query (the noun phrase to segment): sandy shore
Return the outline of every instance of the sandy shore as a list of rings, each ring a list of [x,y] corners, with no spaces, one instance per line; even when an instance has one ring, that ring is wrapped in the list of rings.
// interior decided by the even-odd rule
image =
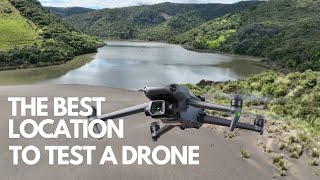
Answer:
[[[181,179],[185,180],[204,179],[218,179],[229,180],[236,179],[257,180],[255,179],[263,180],[272,179],[272,174],[275,168],[272,164],[272,160],[264,157],[262,151],[255,146],[259,137],[257,133],[247,132],[242,136],[231,139],[227,139],[213,131],[203,127],[199,130],[187,130],[183,131],[177,128],[162,137],[155,143],[151,141],[149,130],[149,124],[153,121],[142,114],[136,115],[125,118],[125,130],[124,139],[117,139],[119,138],[98,140],[92,138],[84,139],[71,139],[61,138],[49,140],[38,137],[31,139],[8,139],[8,119],[11,118],[11,107],[6,97],[15,96],[31,97],[36,96],[45,96],[50,98],[58,96],[66,97],[70,96],[75,97],[106,97],[107,102],[102,105],[102,112],[109,112],[148,101],[144,96],[142,92],[129,91],[95,86],[73,85],[29,85],[27,86],[10,86],[0,87],[0,104],[2,117],[0,123],[0,172],[2,179],[47,179],[58,180],[67,179],[89,179],[100,180],[113,179],[117,180],[124,179]],[[112,146],[116,156],[121,157],[121,148],[124,144],[136,147],[140,145],[148,146],[152,148],[159,145],[164,145],[168,147],[173,145],[179,147],[186,145],[193,145],[200,146],[200,165],[166,165],[162,166],[156,165],[113,165],[109,164],[101,165],[81,165],[77,166],[67,165],[48,165],[48,155],[45,151],[41,151],[42,155],[39,163],[33,166],[23,165],[12,165],[12,153],[7,149],[11,145],[19,145],[26,146],[32,144],[40,148],[46,145],[66,145],[70,146],[79,145],[92,145],[97,146],[96,153],[93,154],[93,162],[99,162],[105,146]],[[251,155],[251,159],[242,159],[240,151],[244,148],[248,149]],[[282,179],[301,179],[297,176],[288,176],[278,178]],[[320,176],[310,176],[304,178],[306,179],[316,179]],[[52,107],[51,101],[48,108]],[[21,120],[27,118],[16,118]],[[42,118],[35,118],[40,121]],[[53,120],[58,118],[51,117]]]

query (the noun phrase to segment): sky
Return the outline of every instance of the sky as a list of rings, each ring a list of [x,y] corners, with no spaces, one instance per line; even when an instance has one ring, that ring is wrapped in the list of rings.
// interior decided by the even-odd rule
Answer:
[[[234,3],[239,1],[241,0],[37,0],[41,2],[43,6],[67,7],[74,7],[72,6],[85,7],[98,9],[105,8],[109,8],[124,7],[138,5],[154,4],[166,2],[181,3],[222,3],[227,4]]]

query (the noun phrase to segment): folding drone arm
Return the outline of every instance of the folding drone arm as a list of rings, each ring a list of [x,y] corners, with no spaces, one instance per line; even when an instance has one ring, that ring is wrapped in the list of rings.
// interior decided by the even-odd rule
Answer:
[[[122,117],[131,115],[144,112],[146,107],[150,106],[149,105],[149,103],[146,103],[142,104],[131,107],[117,111],[106,114],[105,115],[97,116],[96,119],[100,119],[104,121],[106,121],[112,119],[116,119]]]
[[[209,103],[194,99],[188,99],[187,104],[194,107],[199,108],[211,110],[213,110],[225,112],[229,112],[234,113],[234,115],[233,119],[230,124],[229,122],[230,131],[233,131],[236,127],[241,115],[242,109],[243,100],[238,96],[236,96],[231,102],[231,106],[229,107],[221,105],[213,104]]]
[[[145,109],[149,104],[150,103],[145,103],[143,104],[142,104],[124,109],[106,114],[105,115],[97,116],[96,112],[96,108],[95,107],[91,107],[93,108],[93,113],[89,116],[88,117],[89,123],[93,120],[98,119],[102,119],[100,120],[106,121],[111,119],[115,119],[118,118],[135,114],[140,113],[145,111]],[[98,127],[96,123],[93,127],[93,131],[97,134],[101,133]]]
[[[262,135],[264,130],[264,118],[261,116],[257,116],[254,122],[254,124],[250,124],[238,122],[236,125],[236,128],[249,130],[251,131],[255,131],[260,133],[260,135]],[[205,113],[202,118],[202,122],[208,124],[212,124],[222,126],[230,126],[232,122],[232,121],[229,120],[216,117],[207,115]]]

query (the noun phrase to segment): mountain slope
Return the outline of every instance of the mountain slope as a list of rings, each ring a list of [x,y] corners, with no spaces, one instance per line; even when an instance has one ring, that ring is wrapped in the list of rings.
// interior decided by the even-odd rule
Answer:
[[[165,3],[147,6],[140,6],[112,9],[105,9],[83,14],[75,15],[65,18],[65,21],[69,23],[78,29],[88,34],[103,37],[139,38],[141,39],[156,40],[168,40],[173,36],[191,29],[209,20],[225,15],[225,14],[238,12],[242,10],[254,7],[262,3],[263,2],[241,2],[236,4],[183,4]]]
[[[266,57],[269,62],[275,63],[279,66],[295,70],[303,71],[307,69],[320,70],[320,13],[320,1],[314,0],[271,0],[256,8],[249,11],[245,11],[231,16],[227,16],[213,20],[204,24],[181,35],[174,40],[175,43],[181,43],[193,48],[200,49],[209,49],[231,53]]]
[[[44,7],[47,9],[51,12],[59,16],[60,17],[65,17],[76,14],[86,13],[90,12],[95,11],[95,9],[80,7]]]
[[[21,68],[33,66],[41,66],[62,63],[73,58],[74,56],[86,53],[95,52],[98,46],[102,44],[96,40],[96,39],[81,33],[70,26],[41,6],[39,2],[35,0],[1,0],[1,4],[4,4],[6,8],[11,10],[1,10],[0,22],[5,23],[0,28],[2,44],[6,44],[0,50],[0,69],[6,69]]]
[[[32,45],[33,43],[37,42],[38,38],[38,34],[36,26],[31,22],[26,19],[22,16],[20,15],[19,11],[15,8],[6,0],[0,0],[0,50],[2,50],[10,48],[16,46],[28,45]]]

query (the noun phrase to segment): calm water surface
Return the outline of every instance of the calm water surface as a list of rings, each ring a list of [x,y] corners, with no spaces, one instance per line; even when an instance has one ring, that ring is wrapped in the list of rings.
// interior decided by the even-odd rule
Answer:
[[[215,81],[224,81],[244,78],[252,74],[258,73],[267,70],[260,66],[258,59],[250,57],[236,56],[208,53],[201,53],[185,50],[181,46],[155,42],[113,41],[107,41],[108,45],[99,49],[93,61],[77,69],[73,70],[57,78],[43,81],[39,83],[70,84],[81,84],[100,85],[118,88],[129,89],[141,89],[146,86],[155,86],[164,85],[172,83],[190,83],[194,84],[203,79]]]

